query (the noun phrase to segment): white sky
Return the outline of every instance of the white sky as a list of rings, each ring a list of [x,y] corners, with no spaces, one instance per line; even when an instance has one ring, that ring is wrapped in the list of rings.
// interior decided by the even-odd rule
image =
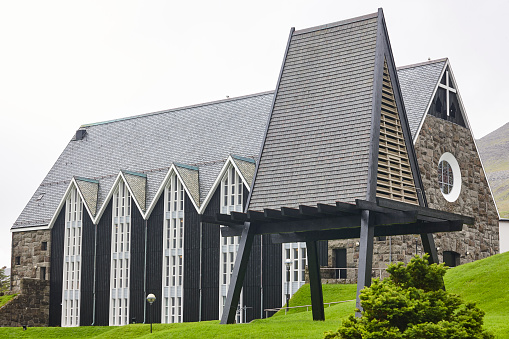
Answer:
[[[10,228],[78,127],[83,124],[200,103],[275,89],[290,28],[300,29],[376,12],[378,7],[383,7],[396,64],[400,66],[448,56],[475,136],[480,138],[509,121],[506,102],[509,91],[509,68],[506,64],[509,46],[507,16],[509,6],[507,1],[293,1],[260,0],[248,3],[243,1],[18,1],[0,0],[0,119],[2,129],[0,135],[0,176],[2,180],[0,199],[0,266],[10,266]]]

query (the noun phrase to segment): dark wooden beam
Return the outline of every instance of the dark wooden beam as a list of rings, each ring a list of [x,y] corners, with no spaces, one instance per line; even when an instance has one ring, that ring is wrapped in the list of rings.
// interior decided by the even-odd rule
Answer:
[[[250,255],[255,234],[254,233],[249,222],[245,222],[244,229],[240,241],[238,250],[227,295],[226,301],[221,319],[221,324],[231,324],[235,323],[235,319],[238,303],[239,305],[240,295],[248,264],[248,260]]]
[[[425,222],[420,221],[409,224],[395,225],[375,225],[374,230],[374,236],[388,236],[401,235],[420,234],[442,232],[451,232],[460,231],[462,228],[462,222],[460,221],[451,222],[447,221],[437,222]],[[360,237],[360,227],[355,227],[351,228],[346,228],[330,230],[288,233],[278,234],[273,234],[271,238],[273,243],[304,242],[308,240],[312,240],[316,241],[323,240],[351,239]],[[428,252],[425,247],[426,254]]]
[[[389,213],[374,213],[375,223],[376,226],[383,225],[404,224],[413,223],[417,221],[417,211],[408,211],[402,212],[398,211],[394,211]]]
[[[371,283],[372,263],[373,259],[374,225],[374,219],[369,210],[363,210],[361,216],[360,242],[359,253],[357,288],[357,300],[356,305],[358,309],[362,311],[362,309],[359,298],[361,290],[365,287],[369,287]],[[356,316],[360,316],[360,312],[356,312]]]
[[[257,234],[265,234],[286,233],[306,231],[317,231],[331,229],[338,229],[348,227],[360,226],[360,217],[355,215],[349,215],[347,216],[339,216],[320,219],[308,219],[304,220],[294,219],[292,220],[257,224]]]
[[[306,249],[308,257],[308,267],[310,283],[311,300],[313,320],[316,321],[325,321],[323,299],[323,295],[321,282],[320,270],[317,241],[306,241]]]
[[[221,236],[224,237],[241,236],[243,231],[243,227],[239,226],[240,227],[234,226],[230,226],[228,227],[222,227],[220,228]]]
[[[300,213],[299,209],[290,208],[286,207],[282,207],[281,210],[281,214],[284,216],[291,218],[301,218],[306,217]]]
[[[299,210],[302,215],[311,216],[323,216],[321,215],[323,214],[319,213],[318,208],[304,205],[299,205]]]
[[[248,211],[247,214],[248,218],[251,222],[254,221],[262,221],[266,219],[264,214],[263,212],[253,211]]]
[[[264,213],[265,217],[269,219],[280,220],[287,220],[290,219],[284,216],[283,216],[280,210],[270,209],[264,209]],[[272,220],[266,220],[269,222]]]
[[[361,211],[355,206],[357,205],[346,203],[340,202],[336,202],[336,208],[341,211],[346,213],[355,214],[360,214]]]
[[[377,198],[377,205],[384,208],[388,208],[402,211],[415,210],[418,212],[419,216],[422,216],[451,221],[454,220],[461,220],[464,224],[473,225],[475,222],[475,218],[453,213],[428,208],[396,201],[382,198]]]
[[[438,264],[438,256],[435,244],[432,233],[428,233],[424,234],[421,234],[421,239],[423,246],[424,252],[429,254],[429,257],[428,262],[431,264],[435,263]]]
[[[342,215],[345,213],[343,213],[334,205],[321,204],[317,204],[317,208],[319,213],[333,215]]]
[[[248,218],[246,213],[236,212],[232,211],[231,213],[230,211],[231,220],[234,222],[242,222],[242,224],[247,221],[248,221]]]

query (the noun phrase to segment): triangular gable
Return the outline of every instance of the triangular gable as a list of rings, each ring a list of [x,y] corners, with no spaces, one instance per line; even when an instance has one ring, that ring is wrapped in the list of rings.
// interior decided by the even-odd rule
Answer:
[[[241,175],[245,180],[246,183],[247,181],[247,185],[249,188],[251,184],[253,180],[256,167],[256,163],[253,159],[249,158],[242,157],[234,155],[231,155],[232,159],[235,164]]]
[[[249,210],[261,210],[265,208],[296,207],[300,205],[333,204],[337,201],[351,202],[366,198],[371,137],[371,124],[374,72],[378,25],[378,12],[370,15],[297,31],[291,31],[276,90],[276,94],[262,149],[248,206]]]
[[[77,187],[82,197],[87,209],[91,215],[92,221],[95,216],[97,211],[98,196],[99,186],[99,182],[96,180],[89,179],[78,177],[74,178]]]
[[[199,171],[198,167],[180,164],[175,163],[174,166],[175,170],[178,174],[181,179],[183,184],[187,189],[187,191],[191,199],[199,209],[200,204],[199,183]]]
[[[124,180],[127,184],[135,201],[142,213],[146,211],[146,200],[147,180],[147,176],[144,174],[128,171],[121,171],[122,174],[125,180]]]
[[[295,207],[299,205],[334,204],[338,201],[353,202],[357,199],[375,201],[377,193],[380,128],[382,104],[386,105],[384,93],[384,65],[391,89],[392,105],[399,108],[395,112],[399,135],[398,156],[404,159],[398,163],[410,167],[406,178],[410,181],[410,191],[403,200],[416,202],[420,196],[416,193],[421,186],[419,172],[399,86],[384,18],[383,12],[380,8],[378,13],[322,26],[291,32],[276,91],[275,99],[249,201],[249,210],[261,210],[267,208]],[[384,115],[384,146],[387,154],[388,122]],[[388,182],[395,188],[395,173],[390,172]]]
[[[201,206],[200,213],[203,213],[220,183],[230,166],[233,166],[238,174],[239,174],[242,181],[248,190],[251,191],[251,187],[252,181],[255,171],[256,163],[253,159],[238,156],[234,155],[230,155],[225,162],[220,171],[207,195],[204,200]],[[251,174],[251,178],[249,177]]]
[[[60,202],[47,226],[39,227],[36,229],[52,229],[53,226],[60,213],[62,208],[64,208],[68,196],[73,188],[76,188],[81,199],[89,216],[94,224],[95,224],[97,208],[97,202],[98,182],[95,180],[77,177],[73,177],[70,182],[67,188],[60,201]],[[95,199],[94,196],[94,191],[95,192]],[[19,230],[23,231],[24,229]]]

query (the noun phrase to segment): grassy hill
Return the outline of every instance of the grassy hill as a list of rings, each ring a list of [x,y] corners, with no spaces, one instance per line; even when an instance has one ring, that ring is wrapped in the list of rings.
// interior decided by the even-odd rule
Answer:
[[[481,158],[501,217],[509,217],[509,122],[503,126],[480,139],[476,141]]]
[[[153,324],[153,334],[149,334],[150,324],[140,324],[117,327],[44,328],[28,328],[27,332],[19,328],[0,328],[0,338],[7,338],[167,338],[308,338],[322,338],[325,331],[336,330],[343,319],[354,313],[355,301],[325,307],[326,322],[312,322],[311,311],[302,310],[289,312],[286,316],[283,311],[268,319],[258,320],[248,324],[230,325],[220,325],[218,321],[212,321],[197,323],[169,324]],[[445,277],[446,290],[460,295],[467,301],[473,301],[486,312],[485,321],[485,327],[496,335],[500,339],[509,339],[509,262],[509,252],[472,263],[459,266],[448,271]],[[324,302],[352,299],[355,297],[355,285],[323,285]],[[294,296],[290,302],[290,306],[310,304],[309,285],[304,285]]]

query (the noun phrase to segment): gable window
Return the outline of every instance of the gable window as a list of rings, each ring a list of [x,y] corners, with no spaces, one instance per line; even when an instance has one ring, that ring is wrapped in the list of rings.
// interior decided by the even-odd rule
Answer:
[[[131,197],[130,192],[124,182],[120,182],[113,195],[113,205],[111,255],[110,297],[110,313],[109,325],[125,325],[129,323],[129,287],[130,265],[130,249],[131,217]]]
[[[226,301],[227,292],[229,287],[240,240],[240,236],[230,237],[222,237],[220,234],[220,278],[219,285],[220,289],[219,294],[219,318],[221,318]],[[231,164],[222,179],[220,187],[221,191],[221,213],[230,214],[232,211],[243,212],[243,183],[241,178],[233,166]],[[238,323],[244,322],[243,301],[243,293],[241,293],[236,319]]]
[[[185,192],[182,183],[174,172],[165,190],[165,218],[163,236],[163,262],[162,321],[164,323],[178,323],[183,321],[183,267],[184,233],[184,196]]]
[[[455,157],[451,153],[447,152],[440,157],[438,165],[437,179],[440,190],[443,196],[447,201],[452,202],[457,200],[461,191],[461,171],[458,163]]]
[[[80,289],[81,267],[81,241],[83,213],[83,204],[80,196],[75,186],[70,192],[66,200],[66,213],[64,243],[63,283],[62,294],[62,309],[61,326],[65,327],[70,326],[79,326],[80,306]],[[45,279],[46,271],[41,269],[41,279]],[[48,245],[43,243],[43,248]]]

